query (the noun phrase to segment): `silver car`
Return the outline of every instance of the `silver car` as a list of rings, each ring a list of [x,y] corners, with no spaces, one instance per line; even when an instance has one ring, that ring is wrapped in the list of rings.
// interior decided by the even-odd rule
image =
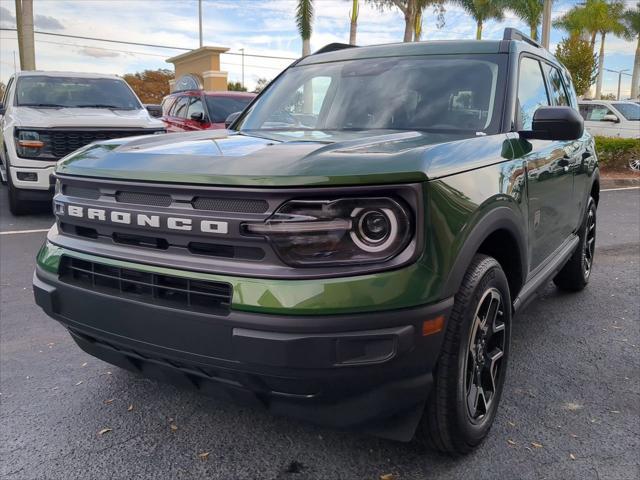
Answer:
[[[592,135],[625,138],[640,138],[640,104],[630,101],[585,100],[579,103],[580,112],[584,120],[584,124],[586,128]]]

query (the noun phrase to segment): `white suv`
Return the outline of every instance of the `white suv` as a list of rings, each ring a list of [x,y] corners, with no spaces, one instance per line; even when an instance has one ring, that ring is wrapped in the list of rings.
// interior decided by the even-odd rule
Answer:
[[[579,102],[579,109],[584,121],[585,128],[593,135],[612,137],[631,138],[640,138],[640,104],[629,101],[584,100]]]
[[[54,179],[53,174],[55,163],[61,158],[93,141],[121,137],[165,132],[163,123],[151,117],[126,82],[117,76],[79,73],[30,71],[17,73],[9,79],[0,107],[0,174],[2,182],[8,184],[10,210],[14,215],[28,213],[33,202],[50,200],[53,192]]]

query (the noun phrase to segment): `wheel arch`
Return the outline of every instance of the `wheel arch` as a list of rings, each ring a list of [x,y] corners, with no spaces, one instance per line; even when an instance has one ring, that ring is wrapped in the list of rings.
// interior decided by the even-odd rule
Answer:
[[[476,225],[467,237],[455,260],[445,284],[445,295],[450,296],[455,295],[461,285],[464,275],[476,254],[481,253],[491,256],[499,262],[508,279],[512,301],[517,295],[525,281],[528,270],[526,234],[521,222],[521,218],[509,207],[498,207],[489,212],[476,222]]]

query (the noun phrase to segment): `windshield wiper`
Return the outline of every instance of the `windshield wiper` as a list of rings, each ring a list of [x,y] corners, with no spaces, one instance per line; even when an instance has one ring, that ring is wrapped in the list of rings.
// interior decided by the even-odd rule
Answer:
[[[64,105],[49,103],[37,103],[31,104],[18,104],[18,106],[29,107],[40,107],[59,108],[66,108],[66,106]]]
[[[75,108],[105,108],[109,109],[128,110],[132,110],[132,108],[128,107],[123,107],[115,105],[103,104],[84,104],[80,105],[76,105]]]

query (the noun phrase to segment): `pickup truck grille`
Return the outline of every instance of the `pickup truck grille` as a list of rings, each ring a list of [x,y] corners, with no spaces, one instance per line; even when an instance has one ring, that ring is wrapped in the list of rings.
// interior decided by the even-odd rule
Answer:
[[[51,152],[54,157],[61,158],[78,149],[86,145],[95,141],[119,138],[148,134],[150,130],[146,129],[107,130],[49,130],[51,145]]]
[[[60,280],[68,284],[95,291],[143,302],[186,310],[219,315],[225,315],[229,313],[232,295],[232,287],[229,283],[198,280],[169,275],[144,272],[139,270],[117,267],[70,257],[62,256],[59,272]]]

